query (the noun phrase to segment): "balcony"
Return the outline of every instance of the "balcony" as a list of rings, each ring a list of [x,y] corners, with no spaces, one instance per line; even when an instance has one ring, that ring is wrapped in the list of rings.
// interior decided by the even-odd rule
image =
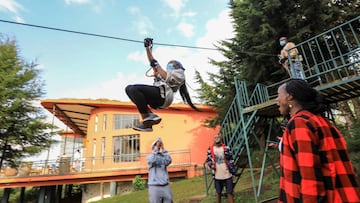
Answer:
[[[60,157],[58,160],[45,160],[30,162],[22,162],[18,168],[2,168],[0,175],[0,188],[9,188],[33,186],[43,186],[67,184],[82,184],[100,182],[125,181],[132,181],[135,175],[140,175],[145,179],[147,179],[148,168],[146,158],[147,154],[131,154],[133,155],[122,156],[94,157],[84,157],[74,161],[73,157],[65,156]],[[191,162],[190,150],[180,150],[178,151],[169,151],[172,158],[172,162],[168,168],[169,174],[171,178],[182,177],[188,177],[190,173],[196,172],[196,165]]]

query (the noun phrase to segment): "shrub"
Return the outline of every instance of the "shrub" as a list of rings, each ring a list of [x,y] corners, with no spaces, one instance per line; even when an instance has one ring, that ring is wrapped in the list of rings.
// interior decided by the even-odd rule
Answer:
[[[136,175],[132,182],[133,187],[134,191],[138,191],[143,190],[146,188],[146,181],[142,179],[140,175]]]

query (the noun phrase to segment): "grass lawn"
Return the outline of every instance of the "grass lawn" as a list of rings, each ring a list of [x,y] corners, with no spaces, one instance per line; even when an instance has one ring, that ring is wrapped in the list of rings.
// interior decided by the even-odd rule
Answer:
[[[211,203],[216,202],[215,192],[212,185],[209,196],[206,196],[204,178],[205,177],[201,176],[190,179],[187,179],[171,182],[170,186],[173,193],[174,199],[174,203],[187,203],[191,199],[195,199],[199,198],[201,203]],[[234,190],[235,202],[255,202],[254,191],[252,184],[250,173],[244,172],[236,186]],[[97,203],[140,203],[144,203],[148,202],[148,191],[146,188],[145,190],[139,191],[123,194],[97,201]],[[276,173],[271,171],[271,168],[268,173],[264,178],[260,196],[259,200],[257,201],[267,199],[273,197],[277,195],[278,187],[278,179]],[[227,202],[225,197],[223,197],[223,202]],[[258,172],[255,172],[255,178],[258,174]],[[257,185],[255,190],[258,190]]]
[[[171,182],[170,186],[172,190],[174,198],[174,203],[178,203],[185,202],[191,197],[197,195],[201,195],[205,196],[205,186],[203,177],[197,177],[190,179],[186,179],[174,182]],[[103,200],[97,201],[97,203],[117,203],[122,202],[137,203],[148,202],[148,191],[146,188],[145,190],[133,192],[125,194],[118,195],[113,197],[107,198]]]

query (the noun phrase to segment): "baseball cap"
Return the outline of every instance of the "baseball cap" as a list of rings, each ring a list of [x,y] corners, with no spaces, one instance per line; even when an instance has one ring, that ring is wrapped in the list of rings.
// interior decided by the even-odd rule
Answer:
[[[159,137],[154,141],[152,142],[151,147],[153,148],[156,144],[158,142],[162,142],[161,138]]]

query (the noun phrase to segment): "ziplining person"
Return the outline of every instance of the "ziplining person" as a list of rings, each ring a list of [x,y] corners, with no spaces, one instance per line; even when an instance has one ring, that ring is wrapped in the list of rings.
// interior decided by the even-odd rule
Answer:
[[[154,84],[152,85],[139,84],[129,85],[124,89],[132,102],[136,105],[138,110],[141,115],[143,121],[132,128],[135,130],[149,132],[153,131],[152,126],[161,123],[162,118],[155,114],[150,110],[149,106],[154,109],[161,109],[166,108],[172,104],[175,92],[179,91],[183,101],[195,110],[200,112],[200,110],[196,108],[192,102],[186,86],[184,73],[185,69],[179,61],[175,60],[169,61],[165,70],[162,68],[152,54],[153,39],[149,38],[144,38],[144,45],[150,65],[154,73]]]

